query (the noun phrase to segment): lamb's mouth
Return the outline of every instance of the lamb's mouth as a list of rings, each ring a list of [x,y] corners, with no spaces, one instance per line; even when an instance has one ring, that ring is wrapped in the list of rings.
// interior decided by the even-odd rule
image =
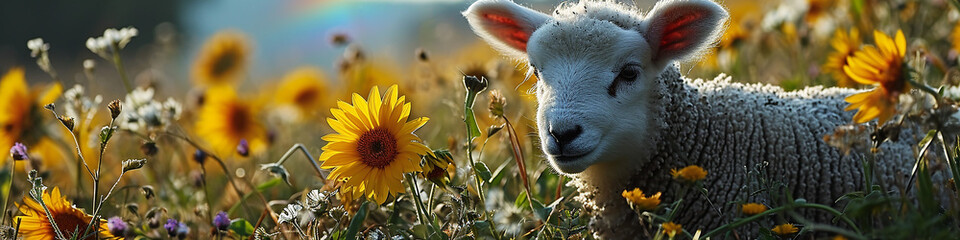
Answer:
[[[555,161],[560,162],[564,162],[564,163],[577,161],[590,154],[594,152],[593,151],[589,151],[589,152],[580,153],[575,155],[568,154],[558,155],[551,155],[551,156]]]

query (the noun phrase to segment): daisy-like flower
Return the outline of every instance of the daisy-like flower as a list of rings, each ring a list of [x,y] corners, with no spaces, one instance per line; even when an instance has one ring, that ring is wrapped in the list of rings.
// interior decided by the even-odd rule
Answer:
[[[741,205],[741,210],[744,215],[750,216],[762,213],[768,210],[768,208],[764,205],[757,203],[747,203]]]
[[[93,217],[76,208],[61,194],[59,189],[55,187],[51,192],[43,194],[42,199],[44,203],[48,208],[53,219],[63,236],[69,239],[95,239],[98,237],[93,234],[89,234],[86,238],[81,238],[83,233],[87,228]],[[20,221],[19,235],[29,239],[35,239],[52,240],[58,237],[56,231],[51,224],[45,211],[41,204],[28,197],[23,197],[24,205],[17,205],[19,211],[25,216],[17,216],[15,222]],[[102,218],[97,229],[100,239],[110,239],[115,237],[109,232],[107,221]]]
[[[250,103],[239,99],[233,88],[229,86],[219,86],[207,90],[205,103],[200,110],[195,127],[197,134],[212,146],[215,152],[222,155],[235,150],[242,140],[248,141],[251,152],[258,152],[265,149],[267,142],[266,130],[258,119],[258,109]]]
[[[845,100],[850,104],[845,110],[859,109],[853,119],[857,123],[863,123],[878,118],[880,125],[886,122],[896,113],[896,104],[899,99],[899,94],[908,92],[911,89],[904,76],[904,58],[906,51],[906,41],[902,31],[898,31],[895,40],[880,31],[875,31],[874,35],[877,46],[866,46],[846,59],[848,63],[843,69],[845,73],[853,80],[861,84],[875,85],[879,86],[870,91],[850,95]]]
[[[778,225],[774,227],[771,231],[779,235],[786,235],[793,234],[798,232],[798,228],[796,227],[792,224],[788,223],[783,223],[785,224]]]
[[[639,210],[655,210],[660,203],[661,191],[655,194],[648,197],[643,194],[643,191],[638,188],[636,188],[631,191],[624,190],[621,195],[625,198],[632,208]]]
[[[700,167],[696,165],[690,165],[679,170],[671,169],[671,174],[674,179],[682,180],[690,182],[694,182],[702,180],[706,177],[707,171]]]
[[[668,223],[663,223],[661,226],[665,235],[666,233],[671,239],[675,237],[676,234],[682,232],[682,225],[674,223],[675,222],[666,222]]]
[[[285,75],[275,95],[275,101],[286,109],[289,109],[293,119],[298,120],[316,111],[322,107],[326,99],[327,89],[326,80],[323,73],[318,69],[311,67],[301,67]]]
[[[423,117],[408,121],[411,104],[405,101],[405,96],[398,96],[397,85],[392,85],[382,97],[377,87],[373,87],[367,100],[357,94],[353,95],[353,105],[338,101],[339,108],[330,109],[335,119],[328,117],[327,122],[337,133],[327,135],[321,138],[329,143],[322,148],[323,152],[319,158],[323,163],[321,168],[335,168],[327,178],[338,181],[345,180],[340,192],[352,194],[354,198],[366,197],[380,204],[384,203],[388,197],[404,191],[401,181],[404,173],[422,171],[419,164],[420,156],[432,153],[413,132],[421,127],[427,122],[429,118]]]
[[[247,63],[249,55],[247,37],[239,32],[233,31],[225,31],[216,34],[205,43],[193,65],[192,74],[195,82],[200,84],[209,86],[235,83],[243,76]]]
[[[853,55],[859,45],[861,40],[859,32],[856,28],[851,28],[848,33],[841,30],[837,30],[830,42],[831,46],[834,48],[834,52],[830,53],[826,62],[823,66],[823,71],[831,74],[839,87],[853,87],[856,83],[851,80],[844,72],[843,68],[847,65],[847,58]]]

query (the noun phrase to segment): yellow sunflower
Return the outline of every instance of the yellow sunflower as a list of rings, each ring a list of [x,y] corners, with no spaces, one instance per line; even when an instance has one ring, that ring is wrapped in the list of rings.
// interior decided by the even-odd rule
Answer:
[[[275,102],[285,107],[289,107],[293,109],[297,119],[307,116],[324,106],[328,89],[326,83],[326,78],[321,70],[311,67],[301,67],[285,75],[275,95]]]
[[[265,149],[267,142],[266,130],[258,119],[258,108],[253,104],[239,99],[234,89],[229,86],[221,86],[208,89],[205,95],[205,102],[200,110],[195,127],[197,135],[209,143],[217,154],[225,154],[235,150],[240,141],[244,139],[248,141],[251,152],[258,152]]]
[[[216,34],[205,43],[193,65],[192,75],[195,81],[200,84],[209,86],[214,85],[231,84],[239,81],[243,76],[247,64],[249,51],[247,37],[241,33],[234,31],[224,31]]]
[[[339,108],[330,109],[335,119],[329,117],[326,122],[338,133],[325,135],[322,139],[328,143],[322,148],[323,152],[319,158],[324,163],[320,166],[326,169],[335,168],[327,178],[333,180],[346,180],[340,190],[349,192],[355,198],[366,197],[380,204],[384,203],[388,196],[403,192],[404,188],[401,183],[404,173],[421,171],[419,155],[425,155],[431,152],[413,132],[421,127],[429,120],[425,116],[408,122],[411,104],[405,101],[405,96],[398,97],[397,85],[392,85],[381,98],[378,87],[373,87],[367,100],[357,94],[353,94],[353,105],[343,102],[338,102]]]
[[[823,66],[824,72],[831,73],[839,87],[853,87],[856,83],[851,80],[844,72],[843,68],[847,65],[847,58],[853,55],[860,43],[861,39],[860,40],[859,30],[853,28],[849,30],[849,34],[846,32],[841,30],[837,30],[830,42],[835,51],[829,54],[827,61]]]
[[[43,91],[39,89],[30,90],[26,82],[23,68],[13,68],[6,73],[0,80],[0,150],[6,153],[15,142],[20,141],[24,142],[23,136],[26,132],[31,130],[34,123],[39,122],[40,115],[34,111],[39,111],[41,105],[52,103],[59,97],[62,92],[62,86],[57,83]],[[29,146],[34,141],[25,141]],[[0,163],[4,162],[7,158],[1,158]]]
[[[902,31],[898,31],[895,40],[883,33],[875,30],[874,34],[876,43],[880,47],[866,46],[846,59],[848,63],[843,69],[845,73],[853,80],[861,84],[878,85],[873,90],[848,96],[845,100],[850,104],[845,110],[859,109],[853,119],[856,123],[863,123],[878,118],[880,125],[886,122],[896,113],[896,104],[899,99],[899,94],[909,91],[910,87],[904,76],[904,58],[906,51],[906,41]]]
[[[79,239],[94,239],[98,238],[94,234],[90,234],[85,238],[81,238],[83,233],[88,227],[93,217],[76,208],[61,194],[59,189],[55,187],[50,193],[43,194],[42,199],[58,228],[65,238],[71,239],[75,236]],[[24,205],[17,204],[18,210],[26,216],[17,216],[15,222],[20,221],[19,235],[27,239],[52,240],[57,237],[56,230],[53,228],[45,211],[41,204],[28,197],[23,197]],[[116,237],[110,234],[105,220],[101,219],[99,226],[99,239],[112,239]]]

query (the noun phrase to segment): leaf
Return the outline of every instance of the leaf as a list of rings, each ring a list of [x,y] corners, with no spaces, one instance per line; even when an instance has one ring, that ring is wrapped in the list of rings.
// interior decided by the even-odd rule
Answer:
[[[546,221],[549,217],[553,210],[552,204],[551,206],[544,206],[539,200],[533,199],[531,199],[531,203],[533,208],[535,208],[533,210],[536,216],[539,220]]]
[[[229,226],[229,229],[233,231],[237,234],[241,236],[241,238],[244,236],[248,236],[253,235],[255,230],[251,223],[246,220],[241,218],[237,218],[237,219],[232,220]]]
[[[476,174],[481,177],[482,181],[489,182],[492,176],[490,171],[484,162],[476,162],[474,167],[475,167]]]
[[[504,161],[498,168],[498,169],[493,172],[493,177],[489,182],[494,185],[497,186],[501,185],[501,182],[507,171],[504,171],[505,169],[508,165],[509,161]]]
[[[515,207],[520,208],[521,208],[526,205],[527,201],[527,195],[525,190],[520,193],[515,201]]]
[[[351,220],[346,232],[345,239],[357,239],[356,235],[359,231],[362,224],[367,214],[368,204],[365,200],[360,206],[356,213]]]
[[[283,182],[283,179],[279,178],[274,178],[261,184],[257,186],[257,190],[261,192],[262,192],[275,186]]]
[[[467,124],[468,132],[468,138],[471,142],[474,138],[481,136],[481,132],[478,126],[475,115],[472,108],[467,108],[465,112],[465,123]]]
[[[497,239],[492,230],[489,222],[480,220],[482,221],[475,221],[473,225],[473,231],[475,235],[476,239],[480,240]]]

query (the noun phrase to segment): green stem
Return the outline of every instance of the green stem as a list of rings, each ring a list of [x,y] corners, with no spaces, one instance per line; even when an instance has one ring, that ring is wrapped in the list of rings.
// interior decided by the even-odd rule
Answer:
[[[116,68],[118,72],[121,77],[122,81],[127,93],[132,92],[132,86],[127,75],[122,61],[119,52],[119,46],[115,43],[113,46],[113,61]]]
[[[732,223],[724,225],[701,236],[705,239],[709,237],[713,237],[715,235],[757,220],[772,214],[796,208],[810,208],[824,210],[838,217],[852,228],[857,234],[861,234],[860,229],[848,218],[838,211],[825,205],[809,203],[793,203],[766,211],[749,217],[740,219]]]
[[[957,176],[960,176],[960,169],[958,169],[957,162],[955,158],[949,153],[948,146],[943,136],[942,131],[937,131],[937,136],[939,141],[942,146],[944,155],[946,156],[948,165],[951,170],[952,176],[954,180],[954,192],[960,195],[960,188],[958,188],[958,184],[956,184],[956,180]]]
[[[467,90],[466,97],[464,104],[464,118],[467,134],[467,146],[466,153],[471,169],[473,170],[477,193],[483,210],[484,217],[489,217],[488,211],[486,210],[485,197],[482,188],[482,181],[479,172],[476,168],[476,164],[472,154],[472,141],[474,137],[472,131],[473,133],[476,123],[471,121],[476,121],[470,117],[474,115],[473,108],[477,93]]]

